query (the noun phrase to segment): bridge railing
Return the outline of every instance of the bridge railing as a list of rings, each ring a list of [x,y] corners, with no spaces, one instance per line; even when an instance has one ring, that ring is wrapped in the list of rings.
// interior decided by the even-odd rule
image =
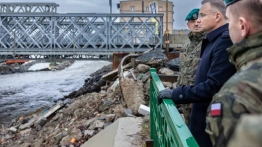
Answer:
[[[199,147],[184,121],[177,109],[172,100],[168,99],[164,99],[162,103],[159,106],[157,98],[159,91],[160,91],[164,89],[164,87],[159,77],[154,68],[150,69],[152,80],[151,78],[150,85],[150,136],[153,141],[153,146],[156,147]]]

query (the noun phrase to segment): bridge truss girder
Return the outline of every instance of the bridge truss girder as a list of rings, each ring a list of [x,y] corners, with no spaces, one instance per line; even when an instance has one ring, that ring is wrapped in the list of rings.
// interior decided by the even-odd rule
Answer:
[[[34,59],[41,55],[42,57],[49,56],[65,56],[76,57],[85,56],[85,57],[101,55],[110,55],[114,52],[139,52],[144,51],[150,48],[162,48],[163,24],[163,14],[101,14],[18,14],[6,14],[0,14],[0,59],[3,58],[20,57],[24,58],[26,57]],[[157,23],[150,21],[154,18]]]

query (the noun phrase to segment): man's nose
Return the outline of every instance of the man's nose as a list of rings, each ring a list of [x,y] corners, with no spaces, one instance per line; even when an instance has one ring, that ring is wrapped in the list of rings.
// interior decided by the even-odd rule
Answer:
[[[201,22],[201,18],[199,16],[198,18],[195,22],[195,25],[198,24],[202,23]]]

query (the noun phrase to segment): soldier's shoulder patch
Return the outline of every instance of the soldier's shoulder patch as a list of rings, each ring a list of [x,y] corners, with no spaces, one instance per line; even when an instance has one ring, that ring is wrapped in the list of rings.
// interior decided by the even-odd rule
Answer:
[[[211,106],[210,115],[213,117],[220,117],[222,114],[222,103],[218,102],[216,103],[212,103]]]

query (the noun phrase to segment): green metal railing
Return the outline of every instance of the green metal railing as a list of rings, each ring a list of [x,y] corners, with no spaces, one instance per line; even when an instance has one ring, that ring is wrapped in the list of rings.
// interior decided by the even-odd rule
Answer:
[[[177,109],[172,100],[166,99],[164,99],[161,105],[158,105],[157,97],[159,92],[160,91],[164,89],[164,87],[162,83],[159,78],[159,77],[154,68],[150,69],[152,79],[150,82],[150,136],[153,141],[154,147],[199,147],[195,139],[192,135],[180,114]]]

